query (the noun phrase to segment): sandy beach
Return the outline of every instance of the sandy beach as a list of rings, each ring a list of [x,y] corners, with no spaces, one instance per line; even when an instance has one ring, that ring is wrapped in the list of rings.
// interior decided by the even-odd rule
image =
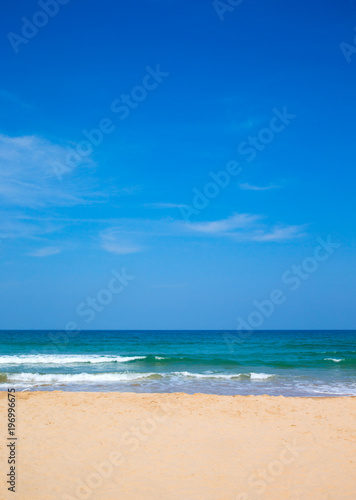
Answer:
[[[354,500],[356,496],[356,398],[292,398],[261,396],[221,396],[197,394],[72,393],[58,392],[18,393],[16,405],[17,435],[16,493],[8,492],[6,483],[7,463],[7,392],[0,393],[1,471],[1,499],[13,498],[28,500],[56,499],[145,500],[214,500],[287,499]]]

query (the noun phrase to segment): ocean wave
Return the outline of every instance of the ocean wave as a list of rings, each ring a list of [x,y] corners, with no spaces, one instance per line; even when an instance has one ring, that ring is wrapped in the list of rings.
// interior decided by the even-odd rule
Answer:
[[[207,373],[209,374],[193,373],[185,371],[184,371],[182,372],[172,372],[172,375],[177,376],[181,376],[185,377],[202,379],[206,378],[217,379],[236,379],[240,378],[243,374],[239,373],[240,374],[232,374],[228,375],[222,374],[213,374]]]
[[[251,380],[266,380],[272,378],[273,378],[277,375],[274,374],[258,373],[251,373],[250,376]]]
[[[156,379],[163,378],[162,374],[154,373],[105,373],[91,374],[87,373],[75,374],[50,374],[28,373],[17,373],[12,374],[7,374],[7,382],[14,382],[37,383],[67,383],[90,382],[118,382],[133,381],[145,379]]]
[[[320,387],[316,388],[313,387],[308,389],[312,392],[316,394],[330,395],[347,396],[356,396],[356,389],[355,384],[348,385],[340,383],[341,384],[335,385],[321,385]]]
[[[266,380],[272,378],[276,376],[275,374],[255,373],[249,373],[227,374],[205,373],[206,374],[186,372],[173,372],[173,375],[180,376],[203,379],[220,379],[231,380],[247,378],[251,380]]]
[[[55,364],[59,365],[64,364],[91,363],[89,364],[110,363],[124,363],[138,360],[142,360],[146,358],[146,356],[123,356],[101,355],[71,355],[67,354],[49,355],[39,355],[21,355],[15,356],[8,355],[0,356],[0,365],[9,365],[32,364]]]
[[[54,374],[26,373],[14,373],[0,374],[0,382],[29,383],[49,384],[54,383],[76,383],[91,382],[95,383],[114,382],[127,382],[143,380],[156,380],[165,378],[178,377],[201,379],[241,380],[248,379],[252,381],[261,380],[266,380],[275,377],[275,374],[255,373],[221,374],[217,373],[195,373],[184,371],[180,372],[157,373],[151,372],[131,373],[127,372],[123,373],[91,373],[69,374]]]
[[[71,354],[32,354],[10,355],[0,355],[0,367],[8,366],[29,365],[35,365],[34,371],[46,371],[45,369],[41,370],[40,365],[47,366],[82,365],[115,364],[126,363],[142,365],[146,366],[148,371],[161,371],[163,368],[165,372],[176,370],[182,367],[182,374],[184,369],[189,373],[194,373],[196,369],[204,375],[204,370],[208,366],[218,373],[226,370],[233,371],[243,370],[243,365],[241,361],[219,358],[207,359],[197,357],[183,356],[173,356],[157,354],[127,355],[99,354]],[[345,358],[333,357],[327,357],[317,361],[299,359],[298,363],[295,361],[286,361],[250,360],[249,365],[256,366],[260,366],[260,370],[269,369],[291,368],[308,366],[318,363],[326,365],[323,361],[336,363],[340,363],[340,367],[347,369],[356,365],[356,359],[348,354],[344,353]],[[263,379],[263,375],[259,377],[254,375],[250,378],[253,380]],[[225,378],[225,375],[217,378]],[[2,371],[7,371],[3,367]]]
[[[167,355],[157,354],[145,354],[132,356],[103,354],[24,354],[22,355],[4,355],[0,356],[0,365],[41,365],[39,364],[48,365],[52,364],[59,365],[85,363],[95,364],[106,363],[118,363],[141,362],[147,365],[157,365],[158,363],[166,366],[180,364],[192,366],[202,365],[221,366],[235,366],[239,364],[237,361],[229,359],[206,359],[197,357],[183,356],[176,357]]]

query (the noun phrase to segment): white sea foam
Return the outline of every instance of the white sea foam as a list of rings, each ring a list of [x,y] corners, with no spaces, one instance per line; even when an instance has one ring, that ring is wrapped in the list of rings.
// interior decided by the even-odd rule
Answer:
[[[316,394],[338,395],[339,396],[356,396],[356,384],[340,384],[335,385],[321,385],[317,388],[310,388],[311,391]]]
[[[274,374],[256,373],[251,373],[250,376],[251,380],[266,380],[272,378],[276,377],[275,376]]]
[[[38,354],[36,355],[26,355],[12,356],[8,355],[0,356],[0,365],[38,364],[53,364],[60,365],[65,364],[88,363],[92,364],[105,363],[114,363],[112,362],[123,363],[138,360],[146,359],[146,356],[133,356],[89,355],[67,355],[63,354],[53,355],[44,355]]]
[[[250,380],[266,380],[275,377],[275,374],[255,373],[248,373],[228,374],[204,373],[206,374],[186,372],[173,372],[173,375],[189,377],[201,379],[220,379],[231,380],[243,378],[250,378]]]
[[[344,361],[344,359],[342,358],[337,359],[335,358],[324,358],[324,360],[327,360],[332,361],[338,363],[342,361]]]
[[[241,374],[233,374],[229,375],[219,374],[213,374],[207,373],[209,374],[193,373],[185,371],[181,372],[173,372],[172,375],[179,376],[195,378],[202,379],[206,378],[221,379],[230,379],[239,378],[243,375]]]
[[[162,375],[155,373],[105,373],[91,374],[87,373],[75,374],[50,374],[28,373],[14,373],[12,374],[7,374],[7,381],[14,382],[37,383],[69,383],[90,382],[94,382],[98,383],[103,382],[121,382],[152,378],[160,378]]]
[[[80,383],[89,382],[95,383],[126,382],[151,379],[151,380],[167,378],[174,376],[199,379],[211,379],[232,380],[245,379],[249,378],[254,381],[257,380],[265,380],[274,377],[274,375],[259,373],[245,373],[229,374],[207,373],[194,373],[183,371],[184,372],[158,373],[144,373],[146,372],[136,373],[125,372],[117,373],[91,373],[69,374],[53,374],[49,373],[45,374],[35,373],[7,373],[7,378],[6,382],[17,382],[34,384],[69,383]]]

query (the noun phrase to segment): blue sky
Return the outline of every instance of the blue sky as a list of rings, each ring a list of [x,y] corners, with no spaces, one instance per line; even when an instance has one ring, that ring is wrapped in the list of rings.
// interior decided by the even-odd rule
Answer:
[[[80,0],[58,1],[6,0],[0,22],[2,75],[0,87],[0,208],[1,329],[63,329],[72,320],[79,329],[236,329],[240,317],[247,321],[259,302],[268,299],[275,288],[283,290],[286,300],[261,322],[260,328],[355,328],[355,211],[356,19],[356,2],[346,0],[299,2],[248,0],[229,2],[158,0],[127,2]],[[298,289],[292,292],[282,278],[293,266],[306,265],[309,258],[309,268]],[[122,272],[134,277],[119,294],[104,294],[114,270]],[[326,242],[328,237],[340,245],[324,260],[310,265],[320,237]],[[94,321],[86,323],[77,308],[90,297],[106,303],[96,308]]]

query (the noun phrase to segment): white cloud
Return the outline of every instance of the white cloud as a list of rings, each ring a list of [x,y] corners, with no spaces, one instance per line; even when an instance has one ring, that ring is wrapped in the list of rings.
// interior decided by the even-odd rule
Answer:
[[[186,226],[191,231],[200,233],[211,234],[225,233],[244,228],[249,226],[254,223],[262,217],[258,215],[246,214],[234,214],[228,218],[220,220],[214,221],[210,221],[198,223],[187,223]]]
[[[252,239],[255,241],[266,242],[274,242],[292,240],[306,236],[305,229],[306,225],[292,225],[290,226],[277,226],[268,231],[258,231],[254,234]]]
[[[34,257],[44,257],[51,256],[57,254],[61,252],[61,248],[57,247],[49,246],[43,248],[37,249],[29,253],[28,255]]]
[[[11,137],[0,134],[0,197],[3,205],[10,206],[38,208],[49,206],[71,206],[100,200],[102,194],[96,193],[76,175],[76,170],[72,174],[70,183],[62,182],[57,178],[56,169],[59,165],[66,165],[68,152],[67,148],[53,143],[45,139],[35,136]],[[93,166],[94,164],[90,158],[86,158],[84,165]]]
[[[271,226],[262,222],[263,216],[251,214],[235,214],[226,219],[197,223],[187,223],[186,226],[189,230],[199,234],[204,234],[207,236],[222,236],[229,237],[236,241],[276,242],[289,240],[299,238],[305,236],[305,225],[275,225]]]
[[[41,239],[44,235],[48,235],[61,229],[64,226],[53,221],[48,221],[35,218],[29,219],[17,214],[5,212],[0,212],[0,239],[7,239],[22,238],[36,240]]]
[[[270,184],[267,186],[260,186],[252,185],[248,183],[241,183],[243,184],[239,184],[240,189],[244,190],[259,191],[264,191],[274,189],[278,189],[282,187],[282,186],[271,184]]]
[[[118,254],[123,255],[135,253],[140,252],[142,248],[125,237],[119,229],[115,228],[111,228],[105,230],[100,233],[101,243],[101,247],[105,250],[109,252]]]
[[[168,208],[168,209],[185,208],[189,208],[189,206],[184,204],[171,203],[167,203],[161,202],[163,203],[153,203],[145,204],[146,207],[153,208],[163,209]]]
[[[116,222],[116,226],[105,230],[100,233],[101,247],[107,251],[120,254],[136,253],[144,250],[148,241],[158,237],[160,241],[164,238],[190,238],[194,237],[205,238],[228,238],[236,242],[279,242],[296,239],[305,236],[305,225],[273,225],[266,223],[264,215],[248,214],[235,214],[225,219],[193,223],[176,220],[169,218],[159,220],[139,219],[124,219]]]
[[[98,188],[96,178],[92,175],[95,164],[88,155],[80,165],[68,171],[61,181],[58,175],[58,165],[67,165],[69,149],[64,145],[57,144],[36,135],[12,137],[0,133],[0,238],[4,240],[19,238],[43,242],[43,237],[55,232],[61,231],[70,226],[78,225],[81,221],[71,220],[67,217],[60,217],[63,210],[66,216],[68,207],[81,206],[88,206],[113,200],[120,196],[133,194],[138,188],[137,186],[127,187],[117,187],[112,179],[105,185],[106,180],[101,182],[102,189]],[[41,252],[37,255],[36,250],[34,256],[43,256]],[[46,218],[42,218],[45,212]]]

